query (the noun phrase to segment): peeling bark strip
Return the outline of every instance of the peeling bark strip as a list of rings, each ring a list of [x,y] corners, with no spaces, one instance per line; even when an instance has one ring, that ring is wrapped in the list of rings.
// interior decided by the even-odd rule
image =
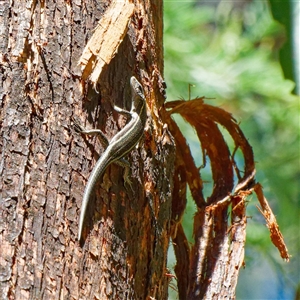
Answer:
[[[172,228],[171,235],[173,242],[175,255],[177,260],[175,270],[178,280],[178,291],[180,299],[234,299],[239,270],[244,265],[244,249],[246,237],[246,199],[254,190],[263,209],[262,213],[265,218],[270,231],[273,244],[278,248],[282,257],[288,261],[289,257],[288,253],[274,216],[263,194],[261,186],[254,180],[255,170],[254,155],[251,147],[236,121],[231,114],[220,108],[205,104],[202,97],[188,101],[174,101],[166,103],[164,107],[170,109],[164,117],[176,142],[176,154],[174,182],[174,189],[172,195]],[[208,156],[212,170],[213,189],[211,195],[204,200],[203,187],[199,170],[196,166],[185,138],[180,131],[177,125],[169,116],[174,113],[179,113],[196,131],[200,142],[203,155],[203,166]],[[193,233],[195,241],[194,245],[190,248],[180,222],[186,206],[186,192],[188,183],[193,199],[198,207],[195,215]],[[225,128],[235,143],[235,149],[231,152],[223,135],[219,129],[219,125]],[[243,173],[239,170],[234,158],[235,153],[240,148],[244,159]],[[228,210],[231,214],[231,219],[228,218]],[[234,187],[235,176],[238,181]]]
[[[271,209],[266,198],[265,199],[263,192],[262,187],[258,182],[253,188],[253,189],[256,194],[262,208],[257,207],[258,209],[264,217],[266,221],[267,224],[266,224],[270,232],[270,237],[273,243],[278,249],[280,253],[281,257],[287,261],[289,261],[290,255],[288,254],[288,250],[284,242],[284,240],[277,223],[276,218]]]
[[[85,81],[88,77],[94,86],[96,84],[104,66],[108,65],[117,52],[118,48],[127,32],[128,27],[128,23],[134,11],[134,4],[126,1],[122,2],[113,2],[108,10],[104,14],[96,28],[94,33],[87,44],[80,59],[78,64],[80,64],[83,72],[82,77]]]

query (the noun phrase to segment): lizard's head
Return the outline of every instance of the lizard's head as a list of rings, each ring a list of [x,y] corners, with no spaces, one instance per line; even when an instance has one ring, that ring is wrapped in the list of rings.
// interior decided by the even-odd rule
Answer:
[[[130,83],[131,89],[132,97],[134,101],[134,102],[139,101],[140,98],[145,99],[143,88],[142,86],[134,76],[133,75],[130,79]]]

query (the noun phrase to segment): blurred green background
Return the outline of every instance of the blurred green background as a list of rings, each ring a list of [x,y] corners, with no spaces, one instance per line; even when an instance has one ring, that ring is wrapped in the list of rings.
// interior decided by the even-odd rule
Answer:
[[[205,101],[212,105],[219,106],[232,113],[239,123],[254,150],[257,173],[256,179],[263,185],[265,194],[275,214],[289,251],[292,256],[289,263],[282,260],[277,249],[272,244],[264,221],[256,207],[258,203],[254,195],[248,198],[249,202],[247,209],[248,221],[245,262],[247,267],[241,270],[237,290],[237,299],[296,299],[296,291],[300,282],[300,228],[299,181],[300,177],[299,122],[299,59],[300,30],[299,25],[299,1],[292,2],[286,1],[168,1],[164,0],[164,36],[165,78],[167,85],[167,100],[188,99],[188,84],[196,85],[191,89],[192,97],[203,96],[210,98]],[[194,131],[178,117],[176,118],[189,142],[198,167],[202,164],[202,156],[197,138]],[[187,236],[192,241],[192,226],[191,221],[195,208],[193,202],[190,198],[183,222]],[[205,192],[208,197],[211,187],[210,170],[208,163],[201,176],[206,181]],[[170,247],[168,264],[171,270],[175,265],[174,256]],[[169,299],[178,299],[171,282]]]

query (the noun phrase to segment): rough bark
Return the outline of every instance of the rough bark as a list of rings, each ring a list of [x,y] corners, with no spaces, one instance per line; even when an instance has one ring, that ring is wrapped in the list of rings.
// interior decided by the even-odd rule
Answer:
[[[129,29],[111,63],[102,72],[97,89],[82,80],[78,60],[96,25],[110,5],[109,1],[60,1],[18,1],[1,3],[1,78],[1,129],[0,197],[1,213],[0,224],[1,262],[0,279],[1,299],[165,299],[167,295],[166,257],[169,239],[169,223],[171,212],[171,197],[174,150],[172,140],[160,119],[159,110],[164,101],[164,87],[162,79],[162,1],[134,1],[135,8],[129,24]],[[132,172],[133,190],[124,186],[122,167],[111,165],[96,190],[94,205],[89,212],[89,218],[84,231],[85,242],[82,248],[77,241],[78,218],[84,187],[92,169],[103,148],[95,138],[85,138],[74,131],[71,119],[76,116],[89,128],[100,128],[111,138],[124,124],[126,119],[113,111],[113,104],[129,109],[130,104],[129,77],[134,74],[143,85],[148,105],[148,120],[139,149],[133,150],[129,157]]]

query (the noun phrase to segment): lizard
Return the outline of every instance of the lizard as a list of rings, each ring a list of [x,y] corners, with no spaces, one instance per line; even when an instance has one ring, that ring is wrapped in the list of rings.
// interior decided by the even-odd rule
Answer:
[[[133,75],[130,79],[131,95],[132,102],[130,112],[117,106],[114,106],[114,110],[129,117],[131,119],[109,142],[101,130],[84,130],[79,126],[77,126],[77,130],[84,134],[98,134],[101,141],[106,149],[102,155],[98,160],[91,173],[84,191],[80,215],[79,221],[78,240],[80,242],[82,235],[83,225],[88,205],[96,184],[107,168],[111,163],[115,162],[125,167],[130,164],[122,158],[133,149],[143,135],[145,125],[147,116],[146,113],[146,100],[142,86],[136,78]],[[130,180],[127,177],[128,173],[125,168],[125,180],[130,184]]]

